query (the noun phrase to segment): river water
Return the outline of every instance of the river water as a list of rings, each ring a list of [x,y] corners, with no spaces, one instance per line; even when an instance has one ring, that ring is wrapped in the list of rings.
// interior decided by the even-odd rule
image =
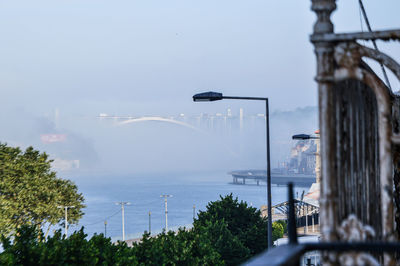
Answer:
[[[267,199],[266,186],[264,182],[258,186],[254,184],[242,185],[232,185],[232,177],[225,172],[204,173],[173,173],[118,176],[112,175],[99,175],[77,176],[71,178],[78,186],[79,191],[84,194],[86,207],[84,210],[85,214],[78,225],[71,225],[69,232],[80,229],[81,225],[85,227],[85,232],[90,236],[96,233],[105,233],[104,221],[107,220],[106,232],[108,237],[112,237],[113,240],[122,239],[122,224],[121,206],[115,203],[122,201],[132,203],[125,207],[125,238],[128,239],[140,237],[145,230],[149,230],[149,210],[151,213],[151,230],[153,234],[161,232],[165,225],[165,218],[164,199],[159,196],[165,194],[173,195],[168,200],[168,228],[173,230],[185,226],[191,226],[193,219],[193,205],[195,205],[195,211],[205,210],[207,203],[219,199],[220,195],[224,196],[231,193],[240,200],[246,201],[250,205],[258,208],[262,205],[266,205]],[[272,185],[272,201],[273,205],[287,200],[287,187]],[[306,187],[296,187],[295,192],[301,194],[303,190],[308,191]]]

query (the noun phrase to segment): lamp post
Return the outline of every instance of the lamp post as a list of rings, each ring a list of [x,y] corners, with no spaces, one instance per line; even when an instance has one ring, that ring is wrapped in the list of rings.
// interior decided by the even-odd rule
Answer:
[[[64,232],[66,239],[68,235],[68,209],[75,208],[75,206],[57,206],[57,208],[63,208],[65,212],[65,234]]]
[[[315,135],[305,134],[297,134],[292,136],[292,139],[295,140],[304,140],[315,139],[316,141],[316,154],[315,152],[316,158],[316,163],[315,167],[316,177],[316,183],[319,185],[321,182],[321,167],[320,148],[320,139],[319,130],[314,131]]]
[[[129,202],[117,202],[114,204],[118,205],[121,205],[122,217],[122,241],[125,241],[125,223],[124,206],[127,205],[131,205],[131,203]]]
[[[148,214],[149,218],[149,222],[148,220],[149,226],[149,233],[151,236],[151,212],[150,210]]]
[[[167,234],[168,230],[168,214],[167,203],[167,199],[168,197],[172,197],[173,195],[164,194],[159,197],[162,197],[164,198],[165,212],[165,231]]]
[[[320,137],[319,136],[315,136],[307,134],[296,134],[298,135],[293,135],[292,138],[294,140],[303,140],[316,139],[320,139]]]
[[[256,97],[243,97],[229,96],[225,96],[221,93],[215,92],[206,92],[197,94],[193,96],[193,101],[197,102],[206,101],[215,101],[224,99],[247,100],[258,100],[265,101],[266,107],[266,133],[267,169],[267,184],[268,216],[268,248],[272,247],[272,211],[271,188],[271,179],[270,156],[270,147],[269,124],[269,105],[268,98]]]

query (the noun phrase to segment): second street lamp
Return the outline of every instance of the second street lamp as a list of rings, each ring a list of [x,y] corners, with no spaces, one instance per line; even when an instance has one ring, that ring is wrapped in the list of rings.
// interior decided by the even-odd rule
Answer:
[[[211,92],[206,92],[197,94],[193,96],[193,101],[198,102],[211,101],[215,101],[225,99],[251,100],[260,100],[265,101],[266,105],[266,139],[267,161],[267,184],[268,218],[268,248],[272,247],[272,211],[271,188],[271,179],[270,156],[270,147],[269,124],[269,105],[268,98],[256,97],[245,97],[229,96],[225,96],[221,93],[215,92],[209,91]]]
[[[57,206],[57,208],[63,208],[65,212],[65,234],[64,232],[66,239],[68,235],[68,209],[75,208],[75,206]]]
[[[292,139],[295,140],[306,140],[315,139],[316,141],[316,154],[315,152],[316,158],[316,164],[315,168],[316,176],[316,183],[319,184],[321,183],[321,169],[320,150],[320,134],[319,130],[314,131],[314,135],[306,134],[297,134],[292,136]]]
[[[320,139],[320,137],[319,136],[315,136],[307,134],[296,134],[298,135],[293,135],[292,138],[294,140],[303,140],[316,139]]]

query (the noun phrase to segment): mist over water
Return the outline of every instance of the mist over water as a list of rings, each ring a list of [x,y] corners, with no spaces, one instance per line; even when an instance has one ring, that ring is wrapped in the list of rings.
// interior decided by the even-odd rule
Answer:
[[[231,184],[232,178],[227,172],[239,169],[265,169],[265,121],[263,117],[257,119],[245,118],[242,130],[240,130],[238,119],[232,119],[229,133],[212,129],[195,130],[174,124],[155,121],[151,121],[121,125],[119,120],[86,117],[79,120],[63,122],[65,126],[74,127],[76,134],[85,139],[89,139],[97,156],[97,160],[94,164],[86,165],[84,159],[80,169],[60,172],[59,176],[72,179],[76,183],[86,199],[85,215],[75,229],[85,226],[88,235],[104,232],[104,221],[107,220],[107,236],[121,237],[121,218],[120,207],[114,204],[119,201],[129,201],[133,205],[125,207],[127,238],[139,237],[148,227],[148,212],[151,211],[151,224],[153,233],[160,232],[164,226],[164,203],[161,194],[170,194],[174,196],[168,199],[169,213],[169,228],[174,229],[183,226],[191,226],[194,204],[197,210],[204,210],[208,202],[230,193],[258,208],[266,204],[266,185],[257,186],[251,183],[245,186]],[[317,115],[315,106],[291,111],[274,111],[271,116],[271,151],[273,167],[288,158],[292,144],[291,135],[304,132],[311,133],[315,128]],[[274,187],[272,193],[273,205],[288,199],[286,187]],[[300,193],[309,188],[295,188]]]
[[[301,133],[311,133],[318,129],[316,83],[312,80],[315,73],[315,62],[311,44],[307,39],[316,16],[309,10],[309,4],[295,1],[288,6],[287,2],[256,1],[251,3],[240,1],[204,1],[193,3],[178,0],[166,3],[147,1],[121,1],[117,4],[106,1],[59,1],[39,0],[34,2],[3,1],[0,16],[0,32],[4,39],[1,50],[0,81],[3,102],[0,106],[0,141],[23,148],[31,146],[50,155],[59,177],[73,180],[85,197],[87,206],[80,225],[85,225],[88,233],[103,232],[103,220],[119,210],[114,201],[131,201],[132,205],[126,208],[127,234],[139,234],[147,228],[147,212],[151,211],[154,231],[163,227],[163,201],[159,196],[166,193],[175,195],[169,199],[170,213],[170,228],[191,224],[193,203],[197,209],[204,209],[207,203],[231,192],[258,208],[266,202],[265,186],[240,186],[230,184],[231,178],[227,173],[232,170],[266,169],[265,102],[225,101],[202,104],[192,102],[192,94],[209,90],[222,91],[225,95],[269,97],[272,169],[288,159],[293,142],[290,136]],[[122,119],[100,118],[100,114],[119,116],[173,118],[196,128],[158,121],[148,121],[121,125]],[[109,236],[120,236],[120,215],[109,218]],[[286,200],[286,188],[273,187],[273,203]],[[354,20],[338,26],[356,25],[359,19],[349,15]],[[43,141],[52,137],[59,141]]]
[[[173,119],[189,124],[193,128],[173,123],[150,121],[126,124],[120,124],[125,119],[101,118],[97,114],[89,115],[76,115],[66,114],[59,109],[40,115],[2,105],[0,120],[5,129],[0,132],[0,139],[10,145],[25,148],[32,145],[36,149],[50,154],[50,158],[68,161],[79,160],[78,168],[56,169],[59,177],[73,180],[85,198],[85,214],[78,225],[73,225],[70,229],[75,230],[83,226],[89,235],[104,232],[104,221],[107,220],[107,235],[118,239],[121,235],[121,216],[120,207],[114,204],[119,201],[128,201],[133,204],[125,208],[127,238],[138,237],[148,228],[148,212],[151,211],[152,233],[160,232],[164,226],[164,203],[161,194],[170,194],[174,196],[168,199],[170,229],[191,225],[193,218],[193,205],[197,206],[195,211],[205,210],[207,203],[231,193],[251,205],[258,208],[266,204],[267,197],[265,184],[258,186],[251,184],[244,186],[231,184],[233,178],[227,173],[232,170],[259,169],[266,169],[265,118],[262,111],[257,113],[243,107],[243,119],[240,120],[239,108],[229,108],[229,116],[225,106],[214,108],[214,112],[198,114],[191,112],[175,115]],[[270,120],[272,168],[277,167],[278,163],[288,159],[293,142],[291,136],[298,133],[312,133],[317,127],[317,107],[306,107],[288,111],[272,111]],[[287,199],[286,187],[273,187],[272,198],[274,205]],[[43,141],[42,135],[65,135],[65,139],[53,142]],[[155,114],[153,116],[171,119],[169,115]],[[300,192],[309,188],[295,188]]]
[[[127,174],[200,171],[229,171],[237,169],[266,169],[266,152],[265,121],[264,117],[244,111],[244,119],[240,128],[239,110],[232,109],[232,116],[228,122],[218,121],[214,114],[203,115],[202,123],[190,120],[199,119],[199,114],[186,114],[185,123],[192,125],[195,129],[175,124],[157,121],[148,121],[126,124],[120,124],[124,119],[89,117],[78,118],[74,117],[60,119],[60,125],[68,129],[63,132],[73,132],[73,136],[78,136],[82,142],[77,142],[75,146],[69,145],[70,153],[75,155],[81,162],[79,171],[83,171],[88,174],[93,173]],[[317,107],[307,107],[289,111],[272,111],[270,122],[272,168],[277,167],[278,162],[282,162],[288,159],[293,142],[290,136],[300,133],[313,133],[317,128]],[[52,144],[44,146],[45,150],[56,146]],[[80,150],[88,150],[87,155]],[[208,125],[213,121],[213,128]],[[219,110],[221,114],[227,110]],[[160,117],[169,117],[161,114]],[[175,116],[175,120],[180,119]]]
[[[73,180],[85,198],[85,214],[78,225],[72,225],[70,230],[76,230],[83,226],[89,235],[105,232],[104,221],[107,220],[107,235],[117,239],[121,237],[121,216],[120,207],[114,204],[119,201],[128,201],[133,204],[125,208],[127,238],[138,237],[148,228],[148,212],[151,211],[152,233],[160,232],[165,227],[164,204],[161,194],[170,194],[174,196],[168,199],[170,229],[191,225],[193,218],[193,205],[197,206],[195,211],[205,210],[207,203],[231,193],[251,205],[258,208],[266,204],[266,184],[233,185],[229,171],[241,169],[265,169],[266,164],[265,139],[265,118],[257,114],[245,113],[240,127],[239,110],[231,108],[231,117],[228,124],[218,124],[215,117],[213,127],[208,126],[212,115],[203,113],[203,122],[199,124],[189,120],[197,115],[188,113],[183,121],[194,125],[195,129],[171,123],[156,121],[148,121],[122,125],[121,120],[110,118],[100,118],[96,116],[66,116],[60,110],[58,116],[53,113],[37,116],[21,110],[11,112],[12,116],[0,115],[0,121],[8,130],[0,131],[0,138],[4,142],[25,148],[30,145],[43,152],[49,153],[52,159],[79,160],[79,168],[57,170],[59,177]],[[316,128],[317,112],[315,106],[288,111],[275,111],[271,113],[271,152],[273,168],[288,158],[292,144],[291,135],[298,133],[312,133]],[[273,205],[287,199],[286,187],[274,187],[272,194]],[[46,143],[41,140],[42,134],[65,134],[67,139],[58,142]],[[309,188],[295,188],[300,192]],[[227,110],[216,110],[222,113]]]
[[[266,169],[265,103],[261,101],[221,101],[201,104],[192,102],[192,94],[213,90],[232,96],[268,97],[270,109],[271,163],[272,169],[289,160],[293,134],[309,134],[318,129],[316,70],[314,48],[309,39],[316,16],[310,9],[310,1],[243,1],[221,0],[184,1],[80,0],[59,1],[55,0],[15,1],[0,2],[0,34],[3,38],[0,54],[0,85],[2,100],[0,107],[0,142],[24,149],[29,146],[49,154],[58,177],[73,180],[86,200],[85,214],[74,230],[84,226],[89,235],[105,231],[104,223],[107,219],[107,235],[116,239],[121,236],[121,213],[116,201],[128,201],[133,204],[125,208],[127,238],[138,237],[148,228],[148,212],[151,211],[152,232],[159,232],[164,226],[164,203],[161,194],[169,194],[169,227],[191,226],[194,206],[203,211],[208,203],[230,193],[258,208],[266,203],[266,184],[233,185],[230,170]],[[373,30],[400,28],[398,16],[400,0],[365,1]],[[364,31],[357,1],[338,1],[338,9],[331,15],[336,32],[355,32]],[[400,46],[394,42],[378,42],[380,50],[398,61]],[[175,120],[189,125],[158,121],[148,121],[120,124],[129,117],[140,118],[149,116]],[[272,204],[287,200],[286,187],[272,187]],[[395,93],[400,87],[400,82],[389,72],[389,79]],[[379,63],[370,65],[382,79]],[[309,188],[294,188],[299,194]],[[372,47],[367,41],[361,44]]]
[[[114,240],[121,239],[121,207],[114,203],[118,201],[127,201],[132,204],[125,207],[125,225],[126,239],[137,238],[141,236],[145,230],[149,231],[149,210],[151,214],[151,230],[153,235],[162,231],[165,227],[164,200],[160,195],[165,194],[173,195],[168,200],[168,226],[170,230],[175,230],[179,227],[190,227],[193,220],[193,204],[197,215],[198,210],[204,211],[208,202],[218,200],[220,195],[224,196],[231,193],[240,200],[246,201],[251,206],[258,208],[267,203],[267,195],[265,182],[258,186],[254,184],[244,185],[231,185],[232,178],[223,172],[171,173],[166,173],[160,174],[149,174],[135,175],[74,178],[81,190],[86,195],[86,213],[78,225],[72,227],[73,231],[83,226],[89,235],[105,232],[104,220],[107,220],[107,236],[111,236]],[[272,186],[272,199],[273,205],[287,200],[287,188],[283,186]],[[309,188],[296,187],[294,191],[300,195]]]
[[[23,110],[8,109],[0,113],[0,121],[5,129],[0,132],[0,138],[2,142],[6,142],[13,146],[20,146],[24,148],[31,145],[40,150],[50,154],[52,159],[59,158],[66,160],[80,160],[80,166],[79,171],[86,173],[149,173],[166,171],[221,170],[227,171],[243,168],[265,168],[265,121],[263,117],[249,117],[256,114],[246,114],[250,116],[244,119],[242,129],[238,128],[240,122],[237,117],[230,120],[229,129],[208,128],[200,127],[196,130],[174,124],[156,121],[148,121],[123,125],[119,121],[111,119],[99,119],[96,115],[90,116],[65,116],[62,112],[55,122],[54,114],[49,115],[37,116]],[[279,111],[272,112],[270,124],[272,166],[276,167],[277,163],[286,160],[290,152],[290,148],[293,143],[291,135],[301,133],[312,133],[317,127],[317,112],[315,106],[285,112]],[[65,141],[50,143],[44,143],[41,139],[42,134],[61,134],[66,135]],[[239,110],[232,110],[234,116]]]

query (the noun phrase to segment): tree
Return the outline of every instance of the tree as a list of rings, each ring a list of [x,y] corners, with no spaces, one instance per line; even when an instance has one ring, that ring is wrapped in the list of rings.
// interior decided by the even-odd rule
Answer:
[[[219,220],[215,222],[206,221],[206,226],[200,226],[198,225],[193,229],[197,234],[206,236],[210,243],[212,243],[212,247],[217,251],[226,265],[239,265],[245,261],[250,257],[250,250],[242,243],[238,237],[232,234],[228,227],[227,223],[223,220]]]
[[[82,194],[78,193],[76,185],[68,180],[57,178],[56,173],[51,170],[51,161],[46,153],[41,153],[29,146],[24,152],[17,148],[8,146],[0,142],[0,234],[5,235],[10,234],[23,225],[32,225],[38,228],[42,228],[45,224],[49,224],[48,231],[51,225],[59,224],[63,224],[64,211],[56,206],[63,205],[73,205],[76,207],[69,210],[69,223],[77,223],[83,214],[82,210],[84,207],[83,203],[84,199]]]
[[[276,223],[278,223],[282,225],[284,235],[285,234],[287,234],[287,221],[285,220],[277,220]]]
[[[23,225],[17,229],[12,242],[8,237],[1,236],[1,243],[4,250],[0,255],[0,264],[3,265],[138,265],[133,249],[129,248],[126,244],[121,242],[117,245],[113,244],[110,238],[105,238],[103,234],[95,235],[88,241],[87,236],[82,229],[73,233],[70,237],[65,238],[61,232],[61,230],[57,230],[53,236],[49,237],[43,241],[39,241],[43,233],[36,228],[38,227]]]
[[[220,196],[220,200],[208,203],[205,211],[200,211],[197,219],[194,220],[194,230],[203,231],[208,231],[212,243],[214,243],[214,248],[220,253],[223,260],[229,265],[236,265],[245,261],[249,258],[259,253],[267,248],[267,220],[261,217],[260,211],[255,208],[248,206],[246,202],[240,201],[236,198],[234,199],[232,194],[224,197]],[[229,249],[235,251],[230,253]]]
[[[206,235],[198,234],[192,230],[186,230],[185,228],[181,228],[176,233],[172,231],[159,233],[156,237],[152,237],[148,234],[144,234],[141,242],[133,244],[133,249],[140,265],[223,265],[220,254],[214,249],[209,239]]]
[[[10,237],[2,237],[1,242],[4,250],[0,255],[0,265],[240,265],[254,255],[266,248],[267,243],[266,230],[267,221],[260,216],[260,211],[247,205],[246,203],[233,198],[231,194],[207,205],[206,211],[200,212],[198,218],[194,222],[192,229],[181,228],[176,232],[163,232],[153,237],[146,232],[139,243],[135,243],[129,248],[125,242],[112,243],[110,238],[105,238],[103,234],[95,235],[89,240],[82,229],[73,233],[70,237],[65,238],[59,229],[52,237],[43,237],[43,232],[35,225],[23,225],[17,228],[12,241]],[[273,225],[273,237],[280,237],[283,233],[283,225],[276,221]]]
[[[272,241],[274,241],[278,239],[283,237],[284,233],[284,229],[283,224],[277,221],[272,223]]]

